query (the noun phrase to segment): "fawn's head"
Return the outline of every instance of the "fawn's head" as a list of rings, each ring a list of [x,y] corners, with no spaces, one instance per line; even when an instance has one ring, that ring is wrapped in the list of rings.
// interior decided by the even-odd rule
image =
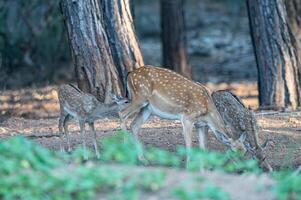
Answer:
[[[94,110],[94,117],[99,118],[103,117],[105,115],[110,115],[110,114],[114,115],[119,112],[119,110],[125,107],[128,103],[128,99],[120,97],[115,96],[117,95],[111,94],[111,97],[113,101],[112,103],[105,103],[98,101],[97,100],[97,105],[95,109]]]
[[[115,103],[121,108],[125,107],[129,102],[130,101],[126,98],[118,96],[112,93],[111,92],[111,97],[114,103]]]
[[[248,151],[252,156],[253,157],[258,160],[259,164],[264,170],[273,171],[272,167],[271,166],[266,159],[267,155],[266,153],[266,149],[272,141],[268,139],[260,146],[255,147],[251,147],[250,143],[248,142],[246,142],[246,147]]]
[[[233,139],[235,138],[233,133],[231,127],[226,125],[223,119],[213,103],[209,104],[211,112],[209,114],[207,119],[209,127],[212,129],[218,139],[232,150],[234,151],[238,151],[242,153],[246,153],[247,151],[246,147],[245,147],[244,143],[246,139],[246,133],[239,135],[241,136],[237,139]]]
[[[240,152],[244,154],[247,152],[247,148],[245,147],[244,143],[246,139],[246,134],[242,134],[238,139],[234,140],[232,138],[228,139],[231,141],[229,141],[229,145],[231,149],[231,150]]]

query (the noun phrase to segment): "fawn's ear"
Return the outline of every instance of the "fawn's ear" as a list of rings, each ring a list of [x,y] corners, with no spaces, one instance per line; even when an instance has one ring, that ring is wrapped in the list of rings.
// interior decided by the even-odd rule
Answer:
[[[114,101],[118,101],[118,97],[116,96],[117,95],[111,92],[110,95],[111,99]]]
[[[244,131],[239,138],[238,140],[242,143],[244,143],[246,139],[247,135],[246,131],[245,133]]]
[[[121,105],[129,102],[127,98],[122,97],[115,95],[117,94],[111,93],[110,94],[110,95],[113,101],[117,103],[119,105]]]
[[[273,140],[269,139],[267,139],[261,146],[262,150],[266,150],[267,147],[271,145],[272,142],[273,144]]]
[[[231,146],[231,140],[232,142],[231,138],[227,137],[224,133],[218,131],[218,135],[217,136],[220,141],[227,146]]]

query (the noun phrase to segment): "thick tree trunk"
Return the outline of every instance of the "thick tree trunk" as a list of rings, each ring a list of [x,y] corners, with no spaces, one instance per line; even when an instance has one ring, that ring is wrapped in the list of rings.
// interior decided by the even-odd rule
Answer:
[[[300,87],[298,75],[298,60],[294,46],[287,23],[287,15],[284,3],[282,0],[247,0],[251,34],[257,63],[258,71],[259,98],[261,107],[281,108],[288,107],[295,109],[300,106]]]
[[[144,64],[139,46],[136,38],[132,22],[128,0],[61,0],[61,7],[64,18],[67,31],[78,83],[80,88],[98,97],[99,100],[107,102],[110,101],[110,93],[113,92],[119,95],[124,94],[124,85],[127,72]]]
[[[66,0],[61,0],[61,7],[64,17],[65,23],[67,29],[69,42],[73,60],[75,67],[76,76],[79,88],[98,97],[99,100],[107,102],[109,99],[109,93],[113,91],[121,94],[121,85],[119,82],[118,73],[115,67],[114,62],[111,56],[111,52],[103,23],[102,10],[101,6],[98,0],[78,0],[74,1]]]
[[[107,36],[108,36],[111,50],[114,62],[122,78],[123,85],[127,84],[126,83],[126,77],[128,72],[139,67],[144,65],[143,59],[133,24],[133,20],[131,14],[131,9],[129,0],[100,0],[103,6],[104,10],[104,18]]]
[[[162,40],[163,60],[163,65],[178,72],[186,77],[191,78],[191,68],[188,62],[187,54],[186,49],[186,44],[185,27],[183,5],[185,0],[161,0],[161,19],[162,37],[161,35]]]

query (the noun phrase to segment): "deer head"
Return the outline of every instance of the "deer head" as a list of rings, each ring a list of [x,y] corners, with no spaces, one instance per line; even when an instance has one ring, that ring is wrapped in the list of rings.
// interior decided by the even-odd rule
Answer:
[[[247,150],[252,156],[253,157],[258,160],[258,161],[260,165],[264,170],[273,171],[272,167],[271,166],[266,159],[267,155],[266,154],[266,149],[272,141],[273,140],[267,139],[261,146],[253,147],[251,146],[249,142],[245,142],[245,145]]]
[[[128,104],[128,99],[121,97],[116,96],[115,94],[111,94],[111,97],[113,101],[112,103],[108,103],[108,104],[101,102],[99,102],[98,100],[97,105],[94,111],[94,115],[96,118],[100,118],[104,116],[105,115],[111,114],[115,115],[116,114]]]

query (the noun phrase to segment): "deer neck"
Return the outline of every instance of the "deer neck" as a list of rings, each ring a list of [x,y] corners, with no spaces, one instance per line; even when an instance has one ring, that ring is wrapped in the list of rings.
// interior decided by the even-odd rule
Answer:
[[[119,107],[117,103],[108,103],[110,104],[99,103],[93,113],[93,117],[96,118],[100,118],[110,114],[118,112],[118,109]]]

